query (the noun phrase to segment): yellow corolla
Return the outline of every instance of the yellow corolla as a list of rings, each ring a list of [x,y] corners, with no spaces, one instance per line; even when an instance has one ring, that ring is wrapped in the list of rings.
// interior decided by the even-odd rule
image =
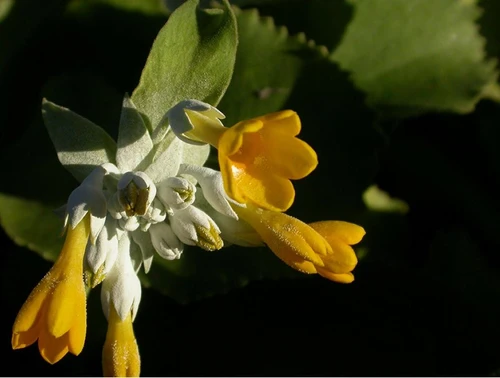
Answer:
[[[290,180],[300,179],[306,176],[316,168],[318,162],[316,153],[308,144],[296,137],[300,130],[300,119],[294,111],[287,110],[244,121],[243,121],[226,130],[221,136],[217,145],[220,168],[226,191],[230,197],[239,202],[244,203],[250,201],[262,208],[277,211],[285,211],[292,205],[295,195],[295,190]]]
[[[356,266],[358,261],[355,252],[351,246],[360,242],[365,234],[364,228],[355,224],[343,221],[318,221],[308,225],[319,234],[327,241],[333,251],[326,256],[322,257],[324,267],[316,267],[317,273],[324,277],[336,282],[345,283],[350,283],[355,279],[351,272]]]
[[[140,357],[137,342],[134,333],[132,323],[132,315],[130,312],[124,320],[122,320],[112,304],[110,307],[108,322],[108,329],[102,355],[103,372],[104,376],[115,377],[132,377],[140,375]]]
[[[336,282],[349,283],[355,279],[351,272],[357,264],[357,259],[354,251],[351,246],[360,242],[365,233],[363,228],[355,224],[339,221],[328,221],[316,222],[309,225],[295,218],[283,213],[256,208],[248,205],[244,207],[233,207],[239,216],[252,226],[275,255],[293,268],[304,273],[312,274],[317,273],[324,277]]]
[[[88,215],[72,229],[69,225],[65,242],[59,257],[51,269],[33,290],[19,312],[14,323],[12,337],[12,346],[14,350],[26,347],[38,340],[39,352],[45,360],[52,364],[57,362],[69,352],[75,355],[79,355],[83,348],[86,334],[86,296],[83,278],[83,259],[90,231]]]
[[[276,211],[286,211],[294,201],[295,191],[291,181],[303,178],[313,171],[318,163],[317,154],[307,143],[297,138],[301,128],[300,118],[295,111],[286,110],[239,122],[230,128],[225,128],[219,119],[223,117],[222,113],[207,104],[190,101],[180,103],[169,111],[171,129],[183,140],[195,143],[209,143],[218,149],[218,159],[225,190],[230,197],[241,203],[251,202],[261,208]]]

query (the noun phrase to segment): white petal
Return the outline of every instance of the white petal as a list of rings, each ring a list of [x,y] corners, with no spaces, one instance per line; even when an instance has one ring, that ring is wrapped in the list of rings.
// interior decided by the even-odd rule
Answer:
[[[135,273],[132,261],[130,257],[130,240],[128,234],[125,232],[119,240],[119,248],[118,257],[111,271],[103,282],[101,292],[101,303],[103,307],[103,311],[108,318],[110,304],[112,303],[121,319],[124,320],[131,311],[133,319],[135,318],[141,297],[141,285],[139,279]]]
[[[68,199],[67,209],[69,216],[69,224],[74,229],[79,222],[84,218],[86,214],[90,211],[91,215],[91,241],[93,244],[104,224],[107,210],[106,199],[102,190],[103,179],[106,172],[105,168],[98,167],[93,170],[91,174],[85,178],[81,185],[74,190],[70,195]]]
[[[196,187],[192,183],[185,179],[181,177],[170,177],[158,184],[158,197],[167,207],[178,210],[185,208],[194,202],[195,195],[196,191]],[[179,192],[183,191],[190,193],[187,198],[182,198]]]
[[[131,240],[130,245],[130,256],[134,270],[136,274],[138,273],[142,265],[143,261],[143,257],[142,252],[140,248],[136,243]]]
[[[188,174],[196,178],[196,179],[203,190],[205,198],[210,204],[214,208],[221,213],[237,220],[239,218],[232,208],[229,202],[234,202],[229,198],[225,192],[221,173],[220,172],[209,168],[186,164],[181,164],[179,171],[179,174]]]
[[[191,205],[184,209],[180,210],[174,210],[172,216],[169,216],[170,223],[174,232],[183,244],[194,245],[198,242],[198,236],[195,225],[209,229],[212,227],[219,233],[221,232],[215,222],[203,211]]]
[[[93,273],[95,273],[104,265],[103,273],[108,274],[112,268],[116,260],[118,252],[118,237],[116,231],[117,223],[113,218],[108,218],[104,226],[97,239],[95,244],[88,243],[85,256],[87,262]]]
[[[94,216],[93,212],[91,212],[90,223],[90,239],[91,243],[95,243],[97,238],[104,226],[106,219],[106,217],[100,217]]]
[[[155,224],[150,227],[149,232],[151,239],[152,244],[159,255],[163,258],[169,260],[179,259],[183,251],[184,246],[177,237],[172,230],[170,226],[167,223],[163,222],[161,223]]]
[[[133,240],[140,248],[144,265],[144,270],[146,274],[148,273],[152,264],[153,260],[154,253],[154,249],[149,233],[138,230],[131,234]]]
[[[130,232],[132,232],[138,229],[140,225],[139,220],[138,222],[137,217],[133,216],[127,219],[123,218],[119,220],[118,219],[119,225],[123,230]]]
[[[249,247],[255,247],[264,245],[261,237],[249,224],[240,218],[239,220],[227,216],[215,210],[207,201],[204,196],[204,191],[199,189],[194,205],[206,212],[220,228],[220,236],[223,240],[233,244]]]

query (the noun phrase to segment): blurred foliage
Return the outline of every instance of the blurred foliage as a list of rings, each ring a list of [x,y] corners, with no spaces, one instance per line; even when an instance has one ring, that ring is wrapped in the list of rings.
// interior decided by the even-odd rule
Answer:
[[[500,117],[496,61],[500,56],[499,2],[495,0],[234,0],[239,40],[232,80],[219,106],[230,122],[285,108],[297,110],[304,125],[300,135],[318,151],[320,165],[307,179],[296,182],[297,198],[290,213],[305,220],[339,219],[361,223],[368,233],[357,251],[360,261],[352,285],[336,285],[316,277],[286,279],[299,276],[264,249],[228,248],[215,255],[189,248],[177,265],[158,259],[142,282],[158,290],[145,291],[135,330],[140,341],[144,375],[302,375],[496,375],[500,366],[499,242],[500,216]],[[59,252],[61,223],[52,210],[62,205],[77,181],[60,165],[41,118],[41,101],[44,96],[101,126],[116,140],[123,93],[133,93],[156,36],[180,1],[48,0],[41,2],[0,0],[0,158],[6,170],[0,184],[0,221],[6,233],[3,237],[2,293],[8,319],[13,319],[26,295],[51,265],[27,249],[51,259]],[[80,358],[67,357],[53,368],[45,365],[34,350],[5,354],[19,375],[100,375],[100,350],[106,329],[97,293],[89,298],[89,342]],[[366,207],[362,194],[372,185],[407,204],[409,211],[388,212]],[[316,348],[315,363],[289,363],[304,360],[305,348],[328,340],[329,348]],[[262,278],[271,278],[211,299],[198,300],[212,293],[223,293]],[[178,300],[199,299],[185,307],[158,293],[166,293]]]

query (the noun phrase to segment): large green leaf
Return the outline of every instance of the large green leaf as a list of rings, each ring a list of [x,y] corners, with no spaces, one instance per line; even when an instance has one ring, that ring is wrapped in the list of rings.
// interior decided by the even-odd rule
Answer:
[[[85,11],[87,7],[97,5],[103,5],[130,12],[136,12],[148,15],[155,15],[167,13],[167,9],[163,0],[127,0],[125,1],[121,0],[72,0],[69,5],[70,11]]]
[[[38,253],[47,260],[53,261],[58,256],[63,240],[62,234],[63,228],[63,222],[52,210],[49,206],[44,205],[37,201],[33,201],[2,193],[0,193],[0,224],[11,239],[19,245],[24,246]]]
[[[367,102],[390,116],[405,116],[432,111],[449,111],[463,113],[471,112],[482,97],[500,98],[500,90],[496,82],[495,61],[486,59],[484,48],[485,40],[479,33],[475,21],[480,13],[475,1],[439,0],[373,0],[369,1],[349,0],[355,10],[353,19],[349,25],[340,44],[330,57],[344,69],[350,72],[356,85],[367,94]]]
[[[231,2],[244,8],[245,7],[257,6],[261,15],[272,17],[277,25],[285,25],[292,35],[300,33],[305,33],[309,39],[313,40],[318,44],[326,46],[328,49],[332,49],[339,43],[347,25],[352,17],[352,7],[343,0],[335,1],[325,0],[234,0]],[[282,11],[286,6],[286,12]]]
[[[307,40],[304,34],[289,36],[288,32],[285,27],[276,27],[272,19],[267,17],[260,17],[256,9],[246,11],[236,10],[239,43],[236,58],[235,68],[232,81],[219,107],[226,115],[225,125],[230,126],[240,120],[249,118],[281,109],[293,90],[298,76],[305,62],[327,56],[326,49],[315,47],[314,43]],[[255,41],[259,41],[258,46]]]
[[[138,109],[148,117],[152,128],[155,128],[168,109],[180,101],[189,98],[193,98],[216,105],[224,93],[232,76],[237,44],[236,21],[228,2],[224,0],[222,9],[212,9],[206,10],[198,9],[198,0],[189,0],[175,11],[157,37],[153,45],[142,74],[139,84],[133,93],[132,98]]]

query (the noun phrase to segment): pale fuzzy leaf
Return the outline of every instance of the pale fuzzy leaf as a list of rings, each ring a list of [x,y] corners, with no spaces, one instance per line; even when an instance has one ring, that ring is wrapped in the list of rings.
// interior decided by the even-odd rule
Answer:
[[[107,162],[115,163],[116,147],[115,141],[101,128],[90,121],[66,108],[57,105],[44,99],[42,106],[42,113],[45,125],[56,150],[60,163],[80,182],[91,173],[94,168]]]
[[[183,150],[183,154],[182,163],[189,164],[201,166],[206,162],[210,153],[210,145],[206,145],[198,146],[189,144],[185,144]]]
[[[471,112],[479,100],[490,93],[484,91],[497,81],[496,61],[486,59],[484,47],[485,41],[479,32],[475,20],[479,17],[480,11],[474,0],[406,0],[402,1],[374,0],[369,1],[349,0],[354,7],[354,16],[346,31],[338,48],[332,53],[331,58],[352,75],[353,82],[367,94],[367,102],[389,116],[406,116],[433,111],[451,111],[461,113]]]
[[[137,110],[134,104],[127,94],[124,97],[121,116],[117,146],[117,151],[116,160],[118,169],[122,172],[126,172],[136,170],[141,170],[150,163],[148,156],[154,146],[142,116]]]
[[[171,132],[165,139],[160,147],[167,146],[165,149],[156,156],[152,164],[148,166],[144,173],[150,177],[152,181],[156,183],[160,182],[166,178],[176,175],[183,158],[183,150],[187,145],[174,136]]]
[[[222,1],[222,8],[206,10],[198,9],[198,0],[189,0],[175,11],[171,16],[156,38],[142,73],[139,85],[132,94],[132,98],[138,109],[150,118],[152,130],[156,127],[166,112],[179,101],[192,98],[216,105],[224,93],[231,79],[234,63],[237,43],[236,22],[230,6],[227,0]]]

